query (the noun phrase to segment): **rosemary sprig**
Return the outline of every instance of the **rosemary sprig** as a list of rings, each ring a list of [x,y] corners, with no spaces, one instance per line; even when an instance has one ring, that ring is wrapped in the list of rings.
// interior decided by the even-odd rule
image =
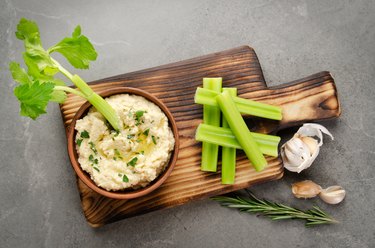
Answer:
[[[329,215],[316,206],[306,211],[303,211],[299,209],[287,206],[283,204],[271,202],[267,200],[258,198],[248,191],[249,197],[244,197],[237,195],[233,197],[224,196],[220,196],[212,197],[213,200],[218,201],[221,205],[226,207],[239,209],[241,211],[252,213],[259,213],[272,219],[273,220],[297,219],[306,220],[305,226],[308,227],[323,224],[333,224],[338,222]]]

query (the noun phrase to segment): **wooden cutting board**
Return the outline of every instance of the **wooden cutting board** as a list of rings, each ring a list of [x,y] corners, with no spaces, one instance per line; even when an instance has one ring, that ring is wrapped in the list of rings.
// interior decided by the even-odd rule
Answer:
[[[304,122],[315,121],[338,117],[341,112],[334,81],[329,72],[321,72],[302,79],[275,87],[267,87],[263,75],[259,62],[254,50],[247,46],[232,49],[179,62],[103,79],[91,83],[93,89],[98,93],[111,87],[124,86],[139,88],[148,91],[163,101],[173,114],[178,126],[180,138],[180,150],[177,163],[171,175],[162,186],[150,194],[137,199],[127,200],[116,200],[103,197],[91,190],[81,181],[77,180],[84,214],[91,226],[96,227],[132,216],[143,214],[148,212],[180,205],[190,201],[209,197],[245,188],[255,184],[278,179],[283,176],[283,167],[280,158],[267,157],[268,165],[264,171],[258,173],[249,165],[249,161],[242,152],[238,153],[235,185],[221,185],[220,164],[218,173],[209,173],[200,171],[200,165],[201,143],[194,141],[195,129],[202,120],[202,106],[195,104],[193,98],[197,86],[202,86],[202,77],[223,77],[223,87],[238,87],[238,96],[280,106],[283,110],[283,121],[269,121],[262,119],[248,118],[248,124],[252,131],[269,133]],[[60,106],[67,133],[69,124],[75,113],[83,103],[82,99],[73,95],[69,95],[65,103]]]

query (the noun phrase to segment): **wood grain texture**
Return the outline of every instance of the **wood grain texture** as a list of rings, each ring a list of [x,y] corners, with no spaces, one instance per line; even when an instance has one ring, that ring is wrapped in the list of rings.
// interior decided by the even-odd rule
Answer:
[[[251,129],[258,132],[269,133],[304,122],[334,118],[340,115],[340,106],[334,81],[329,72],[321,72],[299,80],[271,88],[266,86],[260,64],[253,49],[247,46],[243,46],[238,48],[166,65],[96,81],[91,83],[94,90],[99,93],[105,89],[116,86],[123,86],[139,88],[147,91],[153,94],[165,103],[174,116],[179,130],[180,140],[180,150],[178,160],[174,170],[162,186],[150,194],[138,199],[126,200],[115,200],[103,197],[91,190],[78,179],[78,184],[84,213],[90,225],[96,227],[126,218],[156,210],[180,205],[192,200],[200,199],[241,189],[254,184],[282,178],[283,172],[282,161],[278,158],[267,157],[268,165],[264,171],[256,173],[242,152],[238,152],[236,175],[236,183],[232,185],[221,185],[220,164],[218,173],[209,173],[200,171],[200,161],[201,145],[194,140],[195,130],[202,118],[202,106],[194,104],[193,98],[196,87],[201,86],[203,77],[223,77],[223,87],[238,87],[238,96],[280,106],[283,110],[283,121],[268,121],[256,118],[248,118],[247,123]],[[79,97],[69,95],[65,103],[60,106],[66,130],[72,118],[83,102]]]

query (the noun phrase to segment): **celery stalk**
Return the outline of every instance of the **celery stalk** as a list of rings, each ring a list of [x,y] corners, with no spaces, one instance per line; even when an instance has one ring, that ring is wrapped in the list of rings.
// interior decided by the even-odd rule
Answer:
[[[201,171],[205,171],[216,172],[217,168],[218,154],[218,145],[210,143],[204,142],[203,141],[202,146]],[[220,126],[220,109],[216,106],[211,106],[203,105],[203,123],[215,126]],[[216,92],[220,93],[222,86],[222,78],[203,78],[203,87]]]
[[[106,101],[92,90],[86,83],[86,82],[77,75],[73,75],[71,79],[72,81],[80,90],[85,96],[86,99],[104,116],[115,130],[120,130],[120,125],[119,118],[115,110],[111,107],[107,101]]]
[[[230,93],[225,91],[220,94],[215,98],[233,133],[236,137],[238,141],[242,148],[254,167],[256,171],[260,171],[264,169],[267,164],[267,162],[260,150],[247,126],[235,104]]]
[[[278,120],[282,120],[282,111],[280,107],[270,105],[242,98],[236,96],[232,98],[238,110],[242,113],[269,119]],[[195,103],[207,105],[212,106],[218,106],[215,98],[218,94],[217,92],[207,89],[198,87],[196,91],[195,98]]]
[[[235,148],[227,147],[223,146],[225,147],[222,147],[222,184],[234,184],[235,179],[236,161],[236,150]],[[223,92],[227,91],[233,97],[237,96],[237,88],[223,88]],[[229,125],[224,116],[222,116],[222,127],[225,128],[229,128]]]
[[[109,103],[96,93],[95,92],[89,97],[87,97],[87,100],[99,111],[112,126],[115,130],[120,130],[120,123],[119,118],[116,112]]]
[[[238,142],[236,138],[232,132],[230,128],[217,127],[209,125],[204,124],[200,124],[197,129],[195,139],[202,142],[206,142],[216,144],[223,147],[227,147],[237,149],[242,149],[241,145]],[[278,155],[278,145],[280,141],[280,137],[276,136],[257,133],[250,133],[254,138],[260,149],[263,154],[275,157],[279,156]]]

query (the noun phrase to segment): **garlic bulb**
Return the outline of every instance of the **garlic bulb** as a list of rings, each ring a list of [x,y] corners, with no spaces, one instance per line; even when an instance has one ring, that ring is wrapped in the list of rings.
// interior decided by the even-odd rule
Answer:
[[[323,137],[322,133],[326,134],[330,136],[332,140],[334,139],[332,135],[324,126],[317,124],[310,123],[306,123],[299,129],[292,139],[286,142],[281,148],[281,156],[284,163],[284,167],[290,171],[300,173],[301,171],[310,167],[313,162],[319,154],[320,147],[323,143]]]
[[[311,198],[315,197],[321,192],[322,188],[317,184],[310,180],[306,180],[304,181],[303,181],[292,184],[292,192],[296,198]]]
[[[337,204],[339,203],[345,198],[346,192],[341,186],[332,186],[325,189],[321,190],[319,197],[325,202],[329,204]]]

